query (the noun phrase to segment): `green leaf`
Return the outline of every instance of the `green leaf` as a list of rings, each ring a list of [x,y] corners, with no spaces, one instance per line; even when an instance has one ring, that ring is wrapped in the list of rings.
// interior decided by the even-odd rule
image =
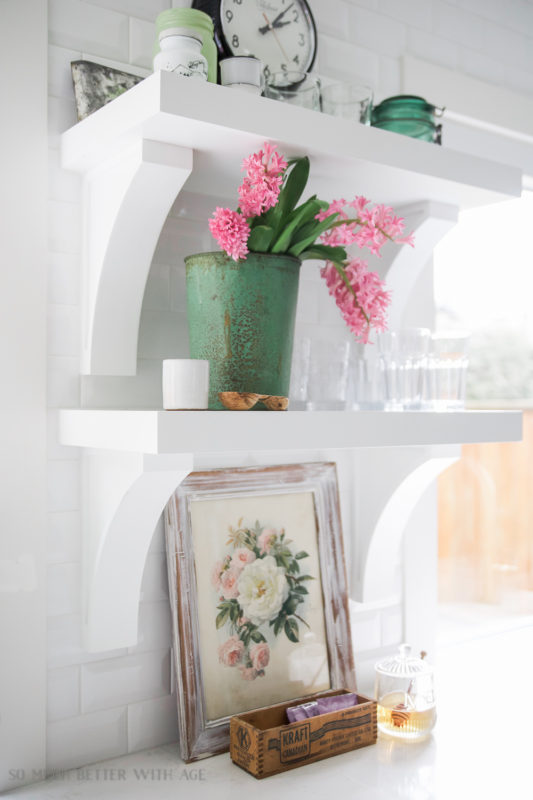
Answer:
[[[266,642],[265,638],[260,632],[256,630],[256,631],[252,632],[250,636],[250,637],[253,641],[257,643],[262,642]]]
[[[294,591],[302,595],[306,594],[310,594],[309,593],[305,586],[304,586],[300,584],[295,587],[294,586]]]
[[[237,622],[238,619],[240,615],[240,609],[238,605],[236,604],[232,604],[229,611],[230,618],[232,622]]]
[[[333,246],[318,244],[313,244],[302,252],[298,257],[303,261],[309,259],[327,260],[336,262],[337,261],[343,261],[347,259],[347,254],[345,248],[341,246]]]
[[[286,619],[286,615],[284,613],[280,613],[276,619],[274,625],[273,630],[275,635],[278,635],[282,628]]]
[[[292,212],[299,200],[307,182],[309,175],[310,166],[308,157],[295,159],[291,168],[285,172],[285,179],[279,195],[277,204],[265,214],[265,223],[275,229],[276,239],[285,227],[287,216]]]
[[[299,582],[309,580],[315,580],[315,578],[313,576],[309,575],[301,575],[303,576],[299,576],[296,580]]]
[[[301,570],[300,569],[298,562],[294,559],[292,559],[289,565],[288,570],[290,573],[297,573]]]
[[[299,642],[299,629],[298,624],[294,618],[290,618],[285,621],[284,629],[286,636],[290,641],[295,642]]]
[[[337,216],[337,212],[325,218],[322,222],[318,222],[311,233],[304,239],[290,247],[289,252],[292,255],[297,256],[315,242],[319,235],[323,233],[331,227],[333,222]]]
[[[300,600],[296,595],[290,594],[288,598],[285,602],[283,607],[287,614],[292,614],[296,611],[299,604]]]
[[[318,205],[316,201],[316,195],[292,212],[286,220],[281,231],[276,239],[271,249],[271,253],[280,253],[286,251],[291,243],[293,235],[296,235],[299,227],[309,219],[314,217],[318,212]]]
[[[274,232],[273,228],[266,225],[256,225],[251,231],[247,244],[250,251],[263,253],[268,251],[273,238]]]
[[[216,628],[218,629],[222,627],[229,615],[230,611],[229,607],[227,606],[216,616]]]
[[[299,551],[299,552],[295,554],[295,559],[300,560],[304,558],[309,557],[309,554],[305,551]]]

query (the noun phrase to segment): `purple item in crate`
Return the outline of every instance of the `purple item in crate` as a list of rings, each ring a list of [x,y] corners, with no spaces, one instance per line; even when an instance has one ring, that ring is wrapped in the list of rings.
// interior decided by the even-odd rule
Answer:
[[[318,710],[318,715],[329,713],[357,705],[358,701],[357,695],[354,693],[347,693],[338,695],[320,698],[319,697],[316,703]]]
[[[318,715],[318,706],[317,702],[314,701],[306,703],[293,707],[287,708],[286,712],[289,722],[300,721]]]

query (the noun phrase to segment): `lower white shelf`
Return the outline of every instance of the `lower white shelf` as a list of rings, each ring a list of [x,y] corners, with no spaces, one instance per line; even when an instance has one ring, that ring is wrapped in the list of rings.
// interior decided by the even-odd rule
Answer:
[[[395,412],[370,411],[260,412],[129,410],[105,410],[73,409],[60,411],[59,436],[61,444],[101,449],[152,454],[201,453],[207,452],[335,449],[385,447],[511,441],[519,441],[522,437],[522,413],[518,411]]]

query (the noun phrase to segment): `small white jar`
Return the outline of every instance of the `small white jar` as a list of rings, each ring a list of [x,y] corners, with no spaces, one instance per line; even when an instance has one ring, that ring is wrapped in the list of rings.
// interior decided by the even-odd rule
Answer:
[[[207,80],[208,70],[207,60],[201,52],[203,42],[201,34],[197,30],[186,28],[171,28],[160,31],[159,36],[160,52],[154,57],[153,64],[154,72],[159,70],[170,71],[185,77],[192,77]]]
[[[230,88],[259,95],[262,90],[262,62],[258,59],[252,56],[233,56],[220,61],[221,84]]]
[[[208,409],[209,381],[209,361],[196,359],[164,359],[163,366],[162,382],[163,386],[163,409],[168,410]]]

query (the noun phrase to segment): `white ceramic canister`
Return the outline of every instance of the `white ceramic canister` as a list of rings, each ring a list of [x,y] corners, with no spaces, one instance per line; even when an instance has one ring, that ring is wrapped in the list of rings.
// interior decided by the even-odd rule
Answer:
[[[208,409],[209,381],[209,361],[196,359],[169,359],[163,361],[163,407],[167,410],[183,410]]]
[[[173,72],[181,76],[199,78],[207,81],[208,69],[207,61],[201,52],[203,42],[201,34],[196,30],[189,28],[170,28],[160,31],[159,36],[160,52],[154,57],[153,64],[154,71],[161,70]]]

